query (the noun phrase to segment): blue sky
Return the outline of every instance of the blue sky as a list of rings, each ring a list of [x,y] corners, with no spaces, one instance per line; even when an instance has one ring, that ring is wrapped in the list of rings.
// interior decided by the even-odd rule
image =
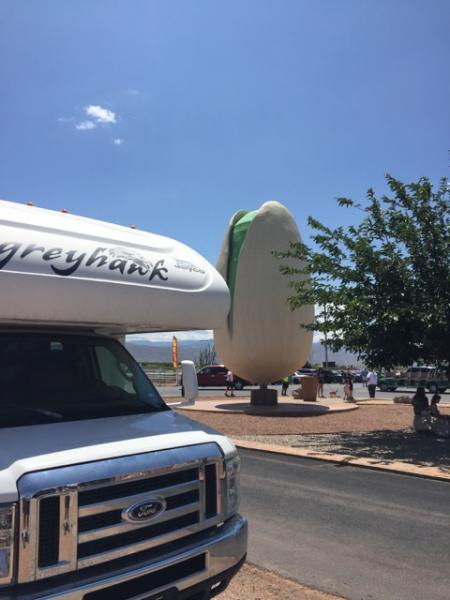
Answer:
[[[434,180],[448,174],[450,139],[450,2],[446,0],[226,0],[131,0],[127,1],[3,0],[0,6],[0,197],[71,212],[145,229],[182,240],[215,263],[228,220],[238,208],[254,209],[268,199],[277,199],[291,210],[306,241],[310,233],[305,220],[310,214],[333,226],[352,216],[336,206],[334,198],[340,194],[363,200],[368,186],[384,192],[383,174],[387,171],[407,182],[425,174]]]

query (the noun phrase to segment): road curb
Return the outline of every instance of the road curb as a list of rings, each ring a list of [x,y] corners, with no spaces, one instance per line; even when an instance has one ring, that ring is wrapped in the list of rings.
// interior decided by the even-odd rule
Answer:
[[[428,467],[396,461],[384,461],[376,459],[372,459],[360,458],[349,455],[319,452],[311,450],[307,448],[293,448],[286,446],[262,443],[253,441],[242,440],[234,438],[233,442],[239,448],[266,452],[329,462],[336,464],[345,465],[406,475],[449,482],[450,480],[450,473],[443,473],[436,467]]]
[[[355,401],[357,405],[364,406],[375,406],[398,405],[410,406],[409,407],[412,405],[405,403],[396,403],[391,399],[356,399]]]

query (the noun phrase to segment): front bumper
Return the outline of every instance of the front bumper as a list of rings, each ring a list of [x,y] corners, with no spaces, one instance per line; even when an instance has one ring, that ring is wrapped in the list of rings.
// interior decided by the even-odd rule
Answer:
[[[212,585],[217,584],[217,592],[223,579],[226,584],[238,569],[245,557],[247,549],[247,521],[238,514],[219,527],[205,533],[202,537],[196,536],[195,540],[180,551],[161,556],[150,562],[137,562],[130,568],[113,569],[102,576],[84,576],[82,571],[58,577],[56,581],[46,581],[18,586],[0,591],[0,600],[100,600],[104,598],[128,600],[136,599],[161,600],[197,597],[197,590],[206,593]],[[143,591],[142,586],[150,582],[162,581],[169,573],[175,576],[170,581],[155,587],[151,585]],[[186,576],[183,571],[184,565],[197,561],[199,567],[196,571]],[[180,577],[177,579],[177,565],[179,565]]]

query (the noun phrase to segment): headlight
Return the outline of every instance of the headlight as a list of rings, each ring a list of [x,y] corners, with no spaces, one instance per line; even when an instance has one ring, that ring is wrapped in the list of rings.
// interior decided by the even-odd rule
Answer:
[[[0,505],[0,585],[6,585],[12,583],[14,547],[14,535],[15,505]]]
[[[240,500],[240,457],[236,454],[225,460],[226,469],[227,491],[227,516],[229,517],[238,511]]]

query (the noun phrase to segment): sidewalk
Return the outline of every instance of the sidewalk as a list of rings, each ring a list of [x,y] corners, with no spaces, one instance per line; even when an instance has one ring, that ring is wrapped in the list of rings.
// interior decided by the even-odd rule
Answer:
[[[439,470],[440,474],[450,474],[450,441],[426,435],[417,434],[411,430],[385,431],[359,432],[350,432],[323,434],[275,435],[240,436],[235,439],[239,442],[243,441],[310,450],[316,453],[336,454],[349,456],[353,458],[372,459],[385,463],[395,461],[423,467],[432,467]]]

